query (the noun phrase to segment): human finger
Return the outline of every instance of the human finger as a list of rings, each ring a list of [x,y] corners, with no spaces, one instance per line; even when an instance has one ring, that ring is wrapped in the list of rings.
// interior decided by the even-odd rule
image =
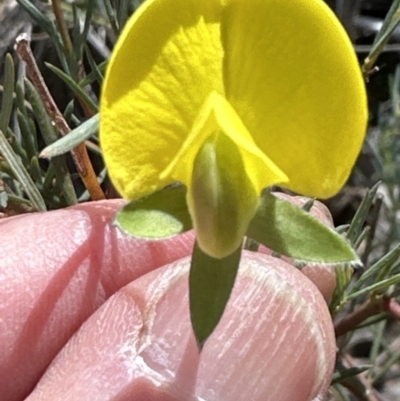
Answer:
[[[189,259],[183,259],[145,275],[120,290],[87,321],[56,358],[27,401],[63,400],[100,401],[187,401],[191,400],[224,401],[250,400],[255,401],[307,401],[322,399],[329,385],[335,358],[335,342],[331,319],[322,296],[313,284],[297,270],[283,261],[273,257],[244,251],[237,281],[222,319],[199,356],[191,327],[188,305],[188,281]]]
[[[190,233],[163,241],[144,241],[125,236],[117,228],[109,226],[115,213],[123,204],[122,199],[81,204],[67,209],[15,217],[3,220],[0,224],[0,387],[0,399],[10,401],[20,401],[30,392],[50,362],[77,329],[100,305],[120,288],[151,270],[190,254],[194,235]]]

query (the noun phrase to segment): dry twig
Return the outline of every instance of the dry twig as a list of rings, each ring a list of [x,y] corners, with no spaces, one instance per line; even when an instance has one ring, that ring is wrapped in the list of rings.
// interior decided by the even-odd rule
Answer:
[[[30,79],[37,90],[55,127],[60,131],[61,135],[67,135],[71,130],[54,101],[47,87],[39,70],[30,48],[30,37],[25,32],[17,37],[16,42],[16,50],[19,56],[26,64],[27,71]],[[84,143],[83,143],[71,151],[72,156],[78,172],[93,200],[98,200],[106,198],[99,184]]]

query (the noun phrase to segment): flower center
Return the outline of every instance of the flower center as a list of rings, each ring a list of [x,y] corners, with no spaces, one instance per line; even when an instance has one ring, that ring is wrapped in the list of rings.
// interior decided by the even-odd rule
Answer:
[[[235,251],[242,241],[248,225],[256,210],[262,189],[273,184],[287,182],[287,177],[255,144],[250,134],[233,108],[227,100],[216,92],[212,92],[201,109],[186,140],[178,153],[167,168],[161,173],[160,178],[164,179],[168,177],[186,184],[188,188],[187,201],[200,247],[213,257],[224,257]]]

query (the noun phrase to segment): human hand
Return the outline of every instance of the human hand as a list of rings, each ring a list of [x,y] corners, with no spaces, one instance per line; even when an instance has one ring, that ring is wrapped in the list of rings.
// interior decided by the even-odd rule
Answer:
[[[284,262],[266,255],[244,252],[237,282],[223,318],[199,356],[190,324],[187,291],[187,276],[194,237],[192,232],[165,241],[151,242],[125,237],[109,224],[122,201],[115,200],[77,205],[69,209],[6,219],[0,222],[0,401],[21,401],[33,390],[28,400],[180,401],[203,399],[209,401],[251,400],[308,401],[321,396],[329,386],[335,353],[335,346],[331,320],[322,296],[305,276]]]

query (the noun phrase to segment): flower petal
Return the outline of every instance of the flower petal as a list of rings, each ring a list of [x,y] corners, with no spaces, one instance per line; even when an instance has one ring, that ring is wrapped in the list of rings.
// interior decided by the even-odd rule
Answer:
[[[166,178],[171,175],[170,181],[176,180],[182,182],[190,188],[192,178],[194,161],[200,149],[208,138],[212,135],[220,132],[229,137],[235,144],[243,161],[243,166],[238,162],[236,169],[244,168],[246,174],[252,183],[256,192],[260,195],[262,189],[274,184],[281,184],[288,181],[287,177],[257,146],[241,120],[235,111],[229,103],[224,97],[213,91],[209,95],[203,106],[200,110],[186,141],[168,167],[161,173],[161,177]]]
[[[147,0],[128,22],[115,48],[108,67],[101,98],[101,123],[100,127],[101,141],[106,163],[112,180],[123,196],[133,199],[152,192],[170,182],[159,178],[159,174],[167,166],[178,151],[186,137],[201,106],[212,89],[223,93],[222,74],[223,51],[220,39],[220,22],[221,6],[219,0]]]
[[[286,175],[265,156],[255,144],[246,128],[231,106],[224,97],[213,91],[201,109],[187,140],[171,163],[161,175],[184,183],[188,186],[187,201],[199,245],[204,252],[216,258],[223,258],[235,251],[241,244],[249,223],[256,211],[262,188],[287,181]]]
[[[226,96],[237,112],[258,146],[290,179],[287,187],[302,194],[324,198],[334,195],[344,184],[359,152],[365,135],[367,116],[365,89],[356,57],[346,33],[329,8],[321,0],[293,0],[289,1],[275,0],[230,0],[224,12],[222,27],[222,36],[225,52],[224,75]]]

